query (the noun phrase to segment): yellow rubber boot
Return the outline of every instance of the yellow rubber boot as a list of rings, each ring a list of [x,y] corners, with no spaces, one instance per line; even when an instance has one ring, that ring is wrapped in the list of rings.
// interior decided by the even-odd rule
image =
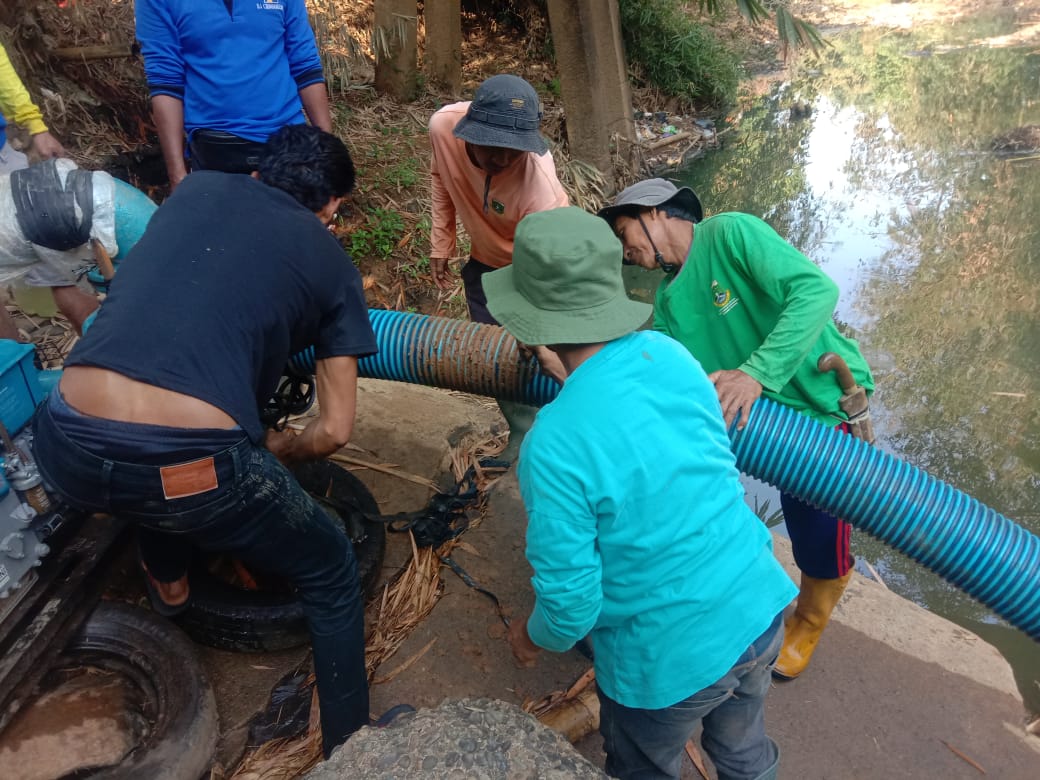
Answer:
[[[795,610],[785,622],[785,634],[784,641],[773,672],[774,677],[787,680],[794,679],[805,670],[835,607],[844,592],[852,574],[851,569],[845,576],[834,579],[818,579],[802,574],[800,591]]]

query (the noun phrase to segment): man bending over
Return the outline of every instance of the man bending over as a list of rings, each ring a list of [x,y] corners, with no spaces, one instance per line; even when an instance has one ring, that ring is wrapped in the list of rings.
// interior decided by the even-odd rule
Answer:
[[[274,133],[263,149],[258,172],[252,176],[200,171],[186,180],[156,214],[116,278],[93,326],[70,354],[59,386],[34,422],[37,458],[47,481],[72,505],[125,518],[138,527],[143,565],[160,608],[175,608],[188,600],[185,576],[189,546],[232,553],[246,562],[288,579],[302,603],[311,631],[325,755],[368,720],[361,593],[352,546],[344,532],[301,487],[284,464],[324,457],[347,443],[354,423],[358,358],[376,350],[358,271],[326,227],[354,181],[354,165],[342,141],[316,128],[296,124]],[[257,409],[272,395],[289,355],[314,345],[317,393],[322,412],[299,434],[264,432]]]

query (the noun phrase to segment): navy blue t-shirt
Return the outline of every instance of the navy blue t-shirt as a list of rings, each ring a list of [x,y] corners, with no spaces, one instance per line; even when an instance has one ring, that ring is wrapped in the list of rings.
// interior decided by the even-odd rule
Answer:
[[[264,434],[258,410],[274,392],[288,357],[313,344],[317,359],[341,356],[363,356],[377,351],[359,274],[346,252],[315,216],[286,193],[245,175],[200,171],[190,174],[151,219],[144,234],[122,263],[96,320],[65,362],[67,366],[82,365],[104,368],[146,383],[201,399],[229,414],[256,443]]]

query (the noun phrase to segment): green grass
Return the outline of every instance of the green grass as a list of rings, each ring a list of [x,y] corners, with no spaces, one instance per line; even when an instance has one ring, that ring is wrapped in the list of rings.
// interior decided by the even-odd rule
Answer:
[[[371,142],[362,150],[357,160],[358,168],[357,176],[360,191],[393,189],[398,191],[416,186],[422,179],[422,163],[415,149],[416,141],[411,129],[400,127],[386,127],[381,130],[382,138]]]
[[[378,207],[372,207],[367,210],[364,226],[357,229],[349,236],[349,252],[355,260],[374,257],[385,260],[393,253],[404,234],[404,220],[398,212]]]

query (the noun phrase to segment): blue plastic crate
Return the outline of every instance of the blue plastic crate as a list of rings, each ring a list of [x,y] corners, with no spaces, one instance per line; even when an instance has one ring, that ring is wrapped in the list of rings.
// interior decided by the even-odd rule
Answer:
[[[36,405],[44,396],[37,377],[38,372],[33,363],[35,346],[5,339],[0,339],[0,420],[11,435],[16,434],[31,418]]]

